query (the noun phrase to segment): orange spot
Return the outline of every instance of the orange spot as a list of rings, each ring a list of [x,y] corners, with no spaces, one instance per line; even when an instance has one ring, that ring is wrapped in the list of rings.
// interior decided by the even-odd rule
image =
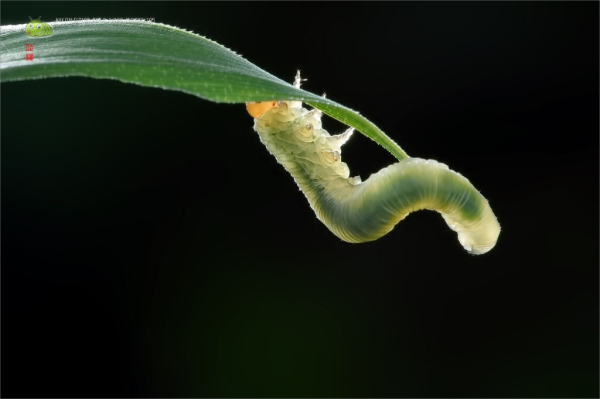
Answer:
[[[252,117],[257,118],[259,117],[271,109],[278,106],[277,101],[266,101],[264,102],[254,102],[246,103],[246,107],[248,112]]]

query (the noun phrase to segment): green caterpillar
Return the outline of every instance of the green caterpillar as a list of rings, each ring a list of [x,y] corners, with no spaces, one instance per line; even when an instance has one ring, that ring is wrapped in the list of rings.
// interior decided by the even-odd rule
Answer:
[[[359,177],[350,177],[349,167],[341,161],[341,147],[351,136],[353,128],[338,136],[332,136],[322,128],[320,110],[305,110],[300,101],[270,101],[259,103],[247,103],[247,110],[254,119],[254,129],[267,148],[293,177],[319,219],[339,238],[350,243],[361,243],[375,240],[386,234],[410,213],[422,209],[434,210],[440,213],[450,228],[457,232],[459,241],[466,250],[473,254],[483,254],[495,247],[500,231],[500,226],[486,199],[479,193],[465,177],[451,170],[445,165],[436,161],[416,158],[406,158],[372,175],[363,183]],[[298,73],[293,86],[300,87],[300,77]]]
[[[27,23],[25,28],[26,34],[30,37],[47,37],[53,35],[53,28],[47,23],[41,21],[38,16],[38,19],[32,20],[28,23]]]

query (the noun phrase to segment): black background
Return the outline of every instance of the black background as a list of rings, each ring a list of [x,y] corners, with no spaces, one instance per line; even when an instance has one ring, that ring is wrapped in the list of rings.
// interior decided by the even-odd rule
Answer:
[[[342,243],[319,222],[291,178],[260,143],[242,104],[216,104],[182,93],[85,78],[52,79],[2,84],[2,396],[343,397],[598,397],[598,85],[598,3],[524,2],[408,3],[2,3],[2,25],[26,23],[29,16],[51,22],[57,18],[144,17],[194,31],[227,46],[274,75],[291,81],[298,68],[308,80],[303,87],[357,110],[382,128],[412,156],[436,159],[467,177],[488,199],[503,228],[497,247],[477,258],[466,253],[441,218],[434,212],[415,212],[379,241],[356,245]],[[395,161],[384,149],[357,133],[344,148],[344,161],[363,178]],[[342,132],[343,125],[327,119],[324,126],[332,133]]]

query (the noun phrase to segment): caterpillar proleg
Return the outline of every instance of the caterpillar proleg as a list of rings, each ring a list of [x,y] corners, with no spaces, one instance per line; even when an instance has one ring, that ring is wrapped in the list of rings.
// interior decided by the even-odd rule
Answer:
[[[487,201],[466,178],[437,161],[414,158],[406,158],[373,174],[363,183],[359,177],[351,177],[347,164],[341,161],[341,147],[351,136],[353,129],[339,135],[332,136],[322,128],[321,111],[304,109],[300,101],[269,101],[261,103],[247,103],[247,110],[254,118],[254,127],[262,142],[277,160],[292,176],[320,220],[338,237],[346,242],[357,243],[373,241],[385,235],[411,212],[424,209],[434,210],[440,213],[450,228],[457,232],[459,241],[466,250],[473,254],[484,254],[494,247],[500,232],[500,226]],[[299,72],[293,85],[300,87]]]

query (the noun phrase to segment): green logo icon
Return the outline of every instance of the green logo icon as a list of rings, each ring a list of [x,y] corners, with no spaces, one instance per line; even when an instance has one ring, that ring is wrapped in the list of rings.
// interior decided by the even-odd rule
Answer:
[[[53,28],[47,23],[41,21],[39,16],[38,19],[31,20],[30,16],[30,22],[26,24],[25,30],[28,36],[33,38],[34,37],[47,37],[53,35]]]

